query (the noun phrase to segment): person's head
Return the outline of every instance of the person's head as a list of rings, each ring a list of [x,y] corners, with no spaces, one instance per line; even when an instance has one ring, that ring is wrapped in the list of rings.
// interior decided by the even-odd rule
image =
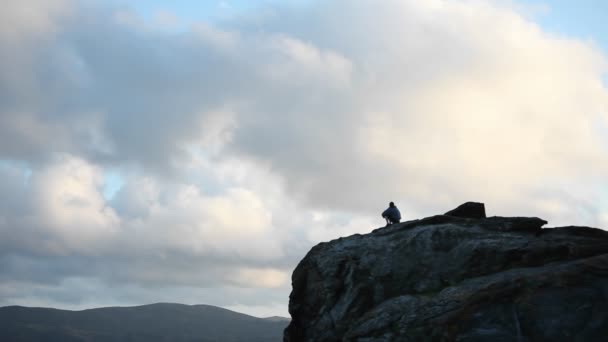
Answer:
[[[395,207],[395,206],[394,202],[390,202],[389,205],[391,207]]]

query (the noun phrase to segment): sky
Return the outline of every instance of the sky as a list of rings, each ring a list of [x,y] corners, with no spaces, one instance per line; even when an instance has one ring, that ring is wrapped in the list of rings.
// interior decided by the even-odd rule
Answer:
[[[549,226],[578,225],[608,228],[608,29],[602,24],[608,17],[608,5],[601,1],[428,0],[292,1],[24,0],[4,2],[0,15],[0,297],[0,305],[46,306],[69,309],[168,302],[215,305],[257,316],[286,315],[292,270],[314,244],[342,236],[368,232],[384,224],[379,214],[394,200],[406,220],[443,213],[466,201],[483,201],[490,216],[537,216],[549,221]]]

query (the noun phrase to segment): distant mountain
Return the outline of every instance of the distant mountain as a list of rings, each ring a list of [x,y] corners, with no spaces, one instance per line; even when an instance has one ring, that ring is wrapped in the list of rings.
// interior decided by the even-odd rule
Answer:
[[[33,308],[14,306],[0,308],[0,341],[23,342],[39,341],[52,342],[78,342],[82,341],[93,342],[101,341],[108,342],[170,341],[229,342],[245,341],[250,342],[277,342],[282,340],[284,328],[288,325],[290,319],[274,317],[269,319],[259,318],[208,305],[188,305],[160,303],[133,307],[113,307],[76,311],[72,311],[44,308]]]
[[[290,321],[290,319],[285,317],[275,316],[271,316],[273,317],[269,317],[263,318],[264,320],[278,322],[285,322],[289,323]]]

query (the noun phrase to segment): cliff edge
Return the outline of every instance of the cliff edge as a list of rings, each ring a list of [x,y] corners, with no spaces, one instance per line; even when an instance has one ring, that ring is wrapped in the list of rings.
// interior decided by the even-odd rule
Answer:
[[[608,231],[586,227],[541,228],[548,222],[535,217],[486,217],[484,204],[469,202],[445,214],[397,224],[362,235],[355,235],[319,244],[308,253],[293,272],[289,309],[292,319],[284,334],[284,341],[358,341],[362,342],[389,341],[601,341],[608,337]]]

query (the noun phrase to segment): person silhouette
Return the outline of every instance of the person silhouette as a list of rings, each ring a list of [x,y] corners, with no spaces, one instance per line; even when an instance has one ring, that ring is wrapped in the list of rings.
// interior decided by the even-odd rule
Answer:
[[[388,208],[382,213],[382,217],[385,218],[387,222],[387,226],[391,224],[398,223],[399,223],[401,219],[401,215],[399,210],[392,201],[389,204],[389,208]]]

